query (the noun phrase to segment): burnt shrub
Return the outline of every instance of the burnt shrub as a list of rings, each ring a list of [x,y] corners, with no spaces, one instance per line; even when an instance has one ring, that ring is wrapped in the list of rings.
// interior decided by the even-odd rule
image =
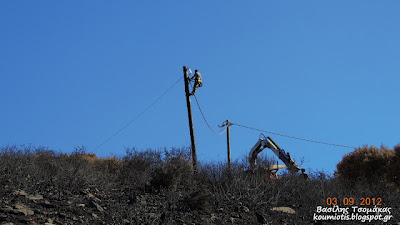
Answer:
[[[397,187],[400,187],[400,144],[397,144],[394,148],[394,157],[392,158],[390,171],[389,175],[390,173],[389,179],[390,177],[391,181],[397,185]]]
[[[183,199],[181,203],[182,208],[180,209],[183,211],[189,210],[192,211],[199,211],[203,212],[208,213],[211,211],[211,205],[210,200],[213,197],[211,193],[206,189],[200,189],[200,188],[186,195]]]
[[[350,153],[345,155],[342,160],[337,164],[337,168],[335,172],[335,177],[352,185],[356,182],[360,182],[364,184],[383,183],[391,183],[395,181],[396,173],[394,170],[398,166],[398,162],[396,159],[396,151],[390,149],[384,146],[378,148],[374,146],[364,146],[356,149]]]
[[[173,148],[169,150],[164,149],[163,159],[161,164],[155,168],[152,172],[152,178],[150,182],[152,190],[160,190],[161,188],[165,188],[175,190],[178,188],[182,188],[191,187],[193,180],[193,166],[192,166],[190,150],[189,148]]]
[[[152,176],[151,184],[152,188],[160,190],[159,189],[163,187],[175,190],[179,187],[188,187],[192,184],[193,174],[193,169],[192,165],[190,161],[184,158],[174,157],[169,159],[165,162],[163,166],[158,167],[153,171]]]
[[[113,182],[115,175],[111,172],[117,171],[120,166],[120,162],[114,158],[101,159],[92,154],[85,153],[81,147],[70,155],[66,154],[61,154],[43,147],[20,147],[12,146],[2,148],[0,155],[0,178],[3,184],[11,183],[14,188],[36,191],[46,191],[54,189],[61,191],[68,191],[74,193],[78,193],[85,188],[92,186],[106,187]]]
[[[190,148],[173,148],[170,150],[164,150],[165,157],[164,162],[165,162],[164,166],[164,170],[166,174],[171,174],[168,176],[173,176],[171,183],[173,188],[179,187],[184,188],[191,186],[193,183],[193,171],[194,173],[193,167]]]
[[[126,149],[126,155],[122,159],[122,166],[118,178],[121,184],[131,186],[139,191],[145,191],[147,186],[149,186],[151,181],[152,173],[155,169],[162,166],[162,156],[161,152],[149,149],[142,151],[138,151],[136,148]]]

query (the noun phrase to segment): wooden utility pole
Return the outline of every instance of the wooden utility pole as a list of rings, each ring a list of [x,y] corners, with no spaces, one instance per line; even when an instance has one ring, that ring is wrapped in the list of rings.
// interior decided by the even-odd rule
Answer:
[[[226,121],[227,131],[227,154],[228,164],[228,168],[231,169],[231,158],[230,143],[230,124],[229,120]]]
[[[195,136],[194,131],[192,114],[190,97],[189,88],[189,80],[187,68],[186,66],[183,66],[184,77],[185,87],[186,99],[187,103],[188,115],[190,132],[191,140],[191,147],[192,153],[193,167],[195,174],[197,171],[197,157],[195,140]]]

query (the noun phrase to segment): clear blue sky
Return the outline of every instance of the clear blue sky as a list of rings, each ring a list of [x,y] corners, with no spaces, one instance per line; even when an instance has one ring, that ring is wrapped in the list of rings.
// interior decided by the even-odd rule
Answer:
[[[394,1],[215,1],[91,1],[0,1],[0,103],[0,146],[31,144],[70,153],[76,145],[84,145],[91,151],[146,108],[182,75],[182,66],[186,65],[203,73],[204,86],[197,91],[197,97],[210,124],[218,131],[217,125],[228,119],[233,122],[298,137],[351,146],[384,144],[392,147],[399,142],[400,112],[399,95],[400,73],[400,2]],[[183,81],[177,85],[149,110],[127,128],[94,152],[100,156],[123,155],[126,147],[151,148],[190,146],[190,140]],[[298,160],[304,158],[303,168],[332,172],[343,155],[353,150],[305,142],[272,135],[274,141]],[[208,129],[195,105],[193,105],[194,121],[199,161],[226,161],[226,136],[217,136]],[[232,157],[236,159],[245,156],[258,139],[260,132],[233,126],[231,130]]]

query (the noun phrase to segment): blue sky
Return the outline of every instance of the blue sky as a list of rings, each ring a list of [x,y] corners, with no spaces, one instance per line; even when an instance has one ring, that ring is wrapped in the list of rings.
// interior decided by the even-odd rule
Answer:
[[[396,1],[255,1],[248,2],[238,1],[120,1],[116,2],[102,1],[1,1],[0,6],[0,103],[0,146],[29,144],[71,153],[75,146],[83,145],[99,156],[123,155],[126,147],[136,147],[140,149],[189,146],[190,140],[183,81],[182,80],[148,111],[99,149],[94,149],[147,107],[182,76],[182,66],[187,65],[193,70],[198,69],[203,75],[203,87],[198,90],[197,97],[210,124],[218,131],[217,125],[228,119],[236,123],[298,137],[351,146],[386,144],[391,147],[400,142],[398,131],[400,124],[399,83],[400,41],[400,3]],[[277,143],[299,161],[304,158],[303,168],[333,172],[343,155],[353,150],[306,142],[270,135]],[[199,161],[226,161],[226,135],[217,136],[208,129],[195,104],[193,104],[194,122]],[[236,159],[245,156],[258,139],[260,132],[231,126],[232,157]]]

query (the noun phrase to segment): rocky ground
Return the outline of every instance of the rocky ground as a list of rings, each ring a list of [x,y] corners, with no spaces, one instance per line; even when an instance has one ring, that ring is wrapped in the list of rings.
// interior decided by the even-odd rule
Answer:
[[[289,207],[273,208],[262,211],[252,211],[246,206],[240,203],[235,206],[220,207],[213,212],[193,209],[189,202],[204,202],[213,196],[207,196],[200,194],[182,197],[177,204],[172,203],[170,197],[166,193],[135,195],[131,190],[115,189],[108,193],[101,192],[97,189],[84,189],[81,193],[75,194],[68,191],[58,190],[50,190],[45,193],[30,193],[24,190],[12,190],[5,187],[2,198],[0,202],[0,224],[44,224],[48,225],[55,224],[297,224],[298,218],[295,211]],[[187,201],[187,197],[195,199]]]

